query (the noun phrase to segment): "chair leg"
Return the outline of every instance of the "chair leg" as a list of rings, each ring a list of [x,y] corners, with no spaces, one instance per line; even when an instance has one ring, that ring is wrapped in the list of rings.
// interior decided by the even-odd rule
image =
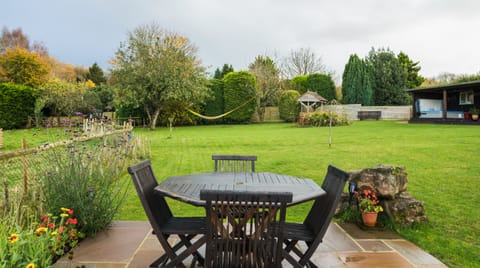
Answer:
[[[158,259],[149,266],[152,267],[159,267],[159,265],[163,265],[160,267],[180,267],[185,268],[186,266],[182,263],[184,259],[190,255],[194,257],[193,264],[197,261],[203,266],[204,262],[203,256],[197,251],[200,246],[204,243],[205,239],[204,237],[199,238],[200,243],[197,242],[192,245],[191,240],[197,235],[177,235],[181,239],[176,244],[172,246],[167,243],[168,236],[165,237],[165,241],[168,245],[162,246],[166,252]],[[184,247],[188,249],[177,255],[177,251]]]
[[[306,243],[308,248],[306,252],[302,252],[297,246],[297,245],[299,241],[297,240],[285,240],[284,243],[286,246],[283,251],[284,251],[284,259],[285,259],[291,264],[295,267],[305,267],[318,268],[318,266],[313,263],[310,259],[310,258],[313,253],[309,251],[311,251],[310,246],[311,248],[311,243]],[[291,253],[295,253],[298,257],[300,259],[296,260],[291,254]]]
[[[165,265],[168,260],[168,258],[166,254],[163,254],[162,256],[157,259],[152,263],[150,264],[149,268],[157,268]]]
[[[187,236],[179,235],[179,237],[181,240],[182,241],[176,244],[185,245],[187,248],[192,246],[191,240],[195,237],[195,235],[191,235]],[[204,259],[202,255],[196,250],[192,253],[192,255],[203,267],[204,263]]]
[[[184,251],[171,260],[171,262],[166,265],[167,268],[172,267],[176,267],[179,265],[183,265],[181,266],[185,267],[182,263],[182,261],[190,255],[194,255],[194,254],[206,241],[206,237],[202,236],[194,243],[190,246]]]
[[[286,246],[284,250],[285,251],[290,254],[290,252],[292,252],[293,251],[299,258],[302,257],[303,253],[298,249],[297,245],[299,241],[300,240],[285,240],[284,243]]]

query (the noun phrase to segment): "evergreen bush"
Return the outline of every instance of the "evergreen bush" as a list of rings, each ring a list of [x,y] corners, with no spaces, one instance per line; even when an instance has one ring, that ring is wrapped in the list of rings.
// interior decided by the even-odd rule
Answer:
[[[307,87],[307,76],[305,75],[301,75],[293,78],[289,81],[289,87],[297,91],[302,94],[304,93],[308,90]]]
[[[242,107],[225,117],[229,122],[238,123],[245,123],[250,122],[255,112],[256,104],[256,99],[251,100],[256,96],[255,82],[256,83],[254,76],[248,72],[244,71],[238,72],[231,72],[224,76],[224,110],[229,111],[237,108],[243,105]]]
[[[213,96],[210,100],[206,101],[204,114],[208,116],[215,116],[224,113],[224,84],[222,79],[215,79],[215,78],[210,80],[208,86],[211,90],[213,92]],[[205,120],[206,124],[214,123],[223,122],[222,118],[214,120]]]
[[[282,92],[280,99],[279,106],[279,110],[280,118],[288,122],[294,122],[298,116],[299,115],[299,111],[300,105],[297,99],[300,97],[300,93],[298,91],[294,90],[287,90]]]
[[[319,95],[330,101],[334,99],[337,99],[336,95],[336,91],[335,84],[333,80],[329,75],[316,73],[317,74],[312,74],[307,76],[306,86],[309,91],[317,92]]]
[[[33,89],[27,86],[10,83],[0,83],[0,128],[7,129],[23,128],[27,126],[29,117],[34,118],[34,113],[35,99]]]

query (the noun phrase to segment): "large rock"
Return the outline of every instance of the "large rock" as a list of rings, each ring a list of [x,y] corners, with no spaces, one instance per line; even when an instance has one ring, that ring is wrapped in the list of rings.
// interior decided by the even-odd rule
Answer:
[[[349,181],[355,183],[357,191],[365,189],[370,189],[376,192],[384,211],[397,226],[410,226],[416,223],[428,221],[423,203],[406,194],[408,183],[408,176],[403,166],[393,166],[379,165],[374,167],[368,168],[358,171],[349,171],[350,176]],[[355,202],[349,203],[349,194],[344,194],[342,198],[342,202],[339,208],[342,211],[348,208],[358,209]]]
[[[397,225],[402,226],[410,226],[416,223],[423,222],[427,221],[427,217],[425,213],[425,209],[423,203],[406,194],[400,194],[396,199],[392,200],[386,200],[382,202],[383,207],[385,212],[389,215],[390,219]]]
[[[349,181],[356,183],[356,189],[361,190],[366,188],[372,190],[377,193],[380,199],[387,199],[392,200],[401,193],[406,191],[408,183],[408,176],[403,166],[390,166],[381,165],[370,168],[368,168],[358,171],[354,171],[350,172],[350,177]]]

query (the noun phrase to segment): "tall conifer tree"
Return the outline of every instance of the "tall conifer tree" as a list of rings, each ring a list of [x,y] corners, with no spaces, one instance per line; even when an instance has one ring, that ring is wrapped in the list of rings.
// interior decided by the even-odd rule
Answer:
[[[359,58],[356,54],[351,54],[348,62],[345,67],[342,79],[342,83],[343,103],[348,104],[353,104],[353,103],[365,105],[371,105],[372,103],[373,88],[372,87],[372,75],[371,68],[367,62]]]

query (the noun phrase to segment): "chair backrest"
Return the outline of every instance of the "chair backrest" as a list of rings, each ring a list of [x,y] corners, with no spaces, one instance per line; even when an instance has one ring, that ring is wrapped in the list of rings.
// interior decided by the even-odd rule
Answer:
[[[207,225],[205,267],[281,267],[283,235],[287,203],[292,201],[292,193],[248,192],[241,192],[210,190],[201,190],[200,198],[206,201],[206,215]]]
[[[317,243],[321,242],[327,230],[331,220],[339,203],[346,182],[349,176],[346,172],[331,165],[328,166],[328,171],[322,185],[322,189],[326,190],[326,194],[316,199],[304,222],[304,224],[308,226],[309,229],[313,231],[316,237],[315,239]]]
[[[212,160],[214,160],[214,171],[217,172],[255,172],[255,161],[257,160],[257,156],[251,155],[212,155]]]
[[[143,207],[151,225],[157,236],[162,236],[161,227],[169,218],[173,217],[172,213],[164,197],[154,194],[154,189],[158,184],[153,172],[150,161],[146,160],[127,168],[129,173],[130,173],[138,195],[141,201]]]

